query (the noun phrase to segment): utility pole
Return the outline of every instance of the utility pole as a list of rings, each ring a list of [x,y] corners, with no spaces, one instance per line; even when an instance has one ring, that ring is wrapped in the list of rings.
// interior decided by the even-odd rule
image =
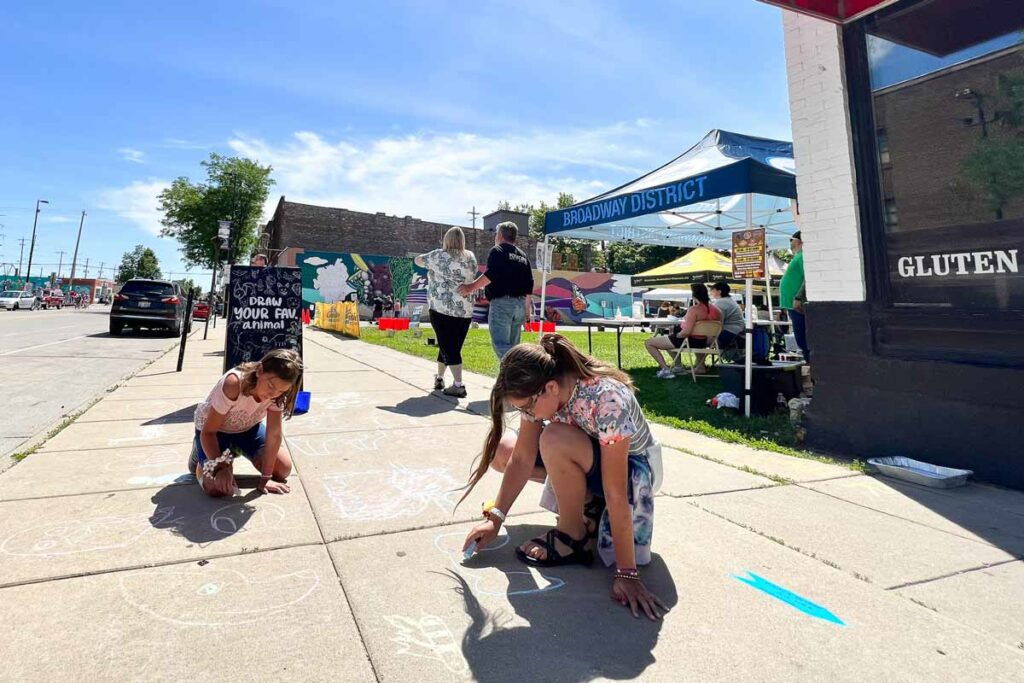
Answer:
[[[77,257],[81,235],[85,217],[88,214],[83,210],[81,214],[80,224],[74,252],[69,287],[72,292],[74,289],[74,283],[77,261]]]
[[[18,267],[16,272],[16,276],[20,276],[22,266],[24,246],[28,238],[19,238],[20,249]]]
[[[30,248],[30,252],[26,272],[28,276],[26,279],[26,283],[30,283],[30,275],[36,237],[36,230],[40,208],[40,204],[46,204],[50,203],[46,200],[37,199]],[[28,291],[32,291],[31,286]]]
[[[89,264],[89,258],[85,258],[84,274],[84,278],[88,280]]]
[[[66,251],[61,250],[54,253],[59,253],[60,257],[56,279],[61,279],[61,275],[62,267],[63,257],[66,253]]]
[[[105,262],[101,262],[100,266],[99,267],[99,272],[98,277],[99,279],[103,279],[103,269],[104,271]]]
[[[472,220],[472,226],[475,230],[475,222],[478,215],[481,215],[475,209],[475,204],[471,211],[466,213],[471,216]]]

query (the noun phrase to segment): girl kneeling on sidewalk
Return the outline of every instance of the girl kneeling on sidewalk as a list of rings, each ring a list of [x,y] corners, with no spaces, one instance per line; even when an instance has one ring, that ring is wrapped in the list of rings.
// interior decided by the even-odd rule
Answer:
[[[236,494],[237,488],[232,469],[232,460],[239,453],[248,458],[261,473],[258,489],[261,493],[286,493],[290,490],[285,482],[292,469],[290,457],[282,447],[282,418],[291,416],[301,382],[302,364],[300,357],[292,350],[276,349],[269,352],[258,362],[244,363],[223,375],[194,413],[195,435],[194,446],[189,462],[189,470],[195,474],[204,492],[213,497]]]
[[[643,585],[637,567],[651,562],[654,496],[662,480],[661,446],[655,440],[633,392],[629,375],[579,351],[561,334],[545,334],[539,344],[522,343],[513,348],[504,356],[491,396],[492,425],[478,467],[472,475],[464,499],[490,467],[504,473],[497,500],[484,514],[488,519],[474,528],[465,540],[464,551],[475,542],[479,549],[494,540],[508,512],[529,479],[546,482],[540,505],[558,514],[557,527],[517,548],[516,555],[525,564],[543,567],[593,562],[590,541],[595,539],[598,553],[607,566],[616,563],[611,596],[638,616],[638,606],[652,619],[660,617],[667,608]],[[506,407],[520,412],[520,433],[503,433]]]

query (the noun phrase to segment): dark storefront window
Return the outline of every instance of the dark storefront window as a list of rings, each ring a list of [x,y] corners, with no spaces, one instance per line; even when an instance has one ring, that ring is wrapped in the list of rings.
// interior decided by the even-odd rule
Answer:
[[[873,165],[878,192],[874,210],[881,234],[878,244],[885,300],[891,308],[961,311],[1024,312],[1024,2],[1002,0],[902,2],[865,20],[859,37],[866,53],[866,78],[870,95]]]

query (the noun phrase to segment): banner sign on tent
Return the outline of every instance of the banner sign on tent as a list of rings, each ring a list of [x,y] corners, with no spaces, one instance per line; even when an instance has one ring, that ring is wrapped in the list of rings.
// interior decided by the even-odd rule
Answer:
[[[230,274],[228,316],[225,349],[225,371],[243,362],[258,361],[269,351],[276,348],[292,349],[302,356],[302,331],[301,316],[302,302],[301,269],[289,267],[266,267],[232,266]]]
[[[766,270],[765,246],[766,232],[764,228],[759,228],[734,232],[732,236],[732,263],[733,277],[737,279],[757,279],[764,278]]]

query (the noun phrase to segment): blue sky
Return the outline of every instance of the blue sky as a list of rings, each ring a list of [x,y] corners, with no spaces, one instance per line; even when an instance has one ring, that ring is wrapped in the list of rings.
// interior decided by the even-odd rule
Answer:
[[[0,27],[0,234],[0,262],[18,262],[18,238],[30,236],[35,199],[49,199],[40,219],[34,262],[56,271],[59,250],[73,251],[80,210],[88,212],[78,261],[111,265],[137,242],[154,247],[167,272],[184,273],[174,241],[159,238],[155,195],[175,176],[201,177],[199,163],[211,152],[248,155],[277,169],[268,211],[282,193],[294,200],[464,224],[472,205],[487,213],[502,199],[518,202],[553,201],[559,191],[573,192],[579,200],[622,183],[679,154],[713,127],[789,140],[790,132],[780,11],[753,0],[653,0],[649,2],[431,1],[319,2],[283,1],[142,3],[111,0],[101,3],[35,1],[6,8]]]

